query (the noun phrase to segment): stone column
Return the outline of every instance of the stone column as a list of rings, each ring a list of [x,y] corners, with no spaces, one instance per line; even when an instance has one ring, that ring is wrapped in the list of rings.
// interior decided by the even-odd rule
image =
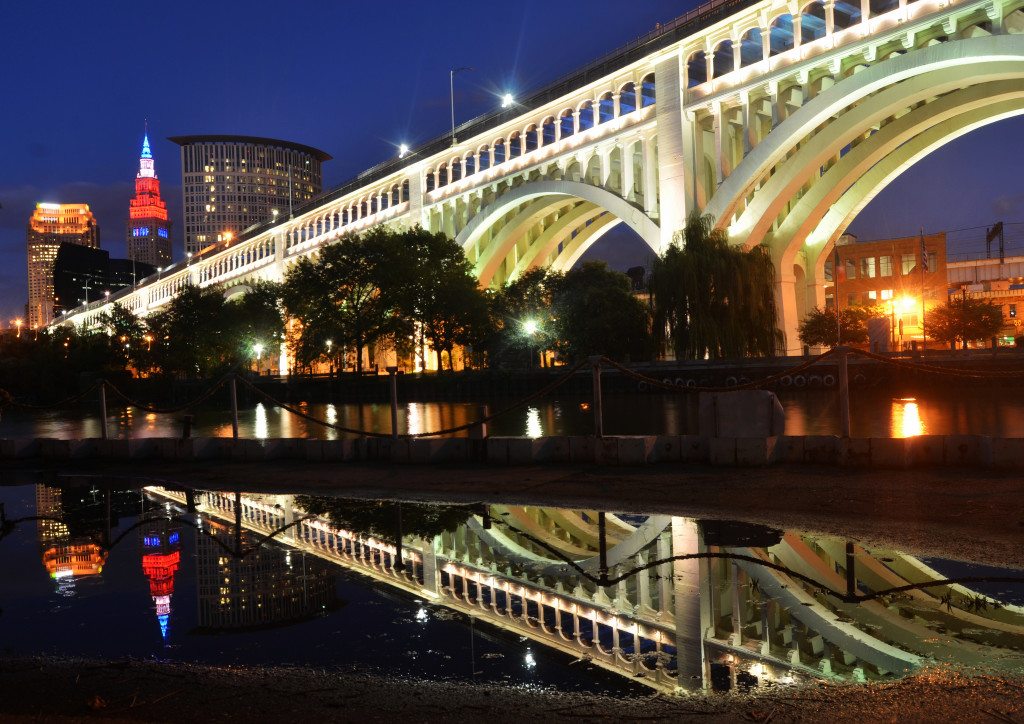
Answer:
[[[613,99],[613,117],[618,119],[621,115],[621,95],[619,92],[615,92],[612,97]]]
[[[628,201],[635,200],[634,185],[633,142],[626,140],[620,147],[622,179],[622,196]]]
[[[714,101],[711,105],[710,111],[712,115],[713,122],[715,161],[716,185],[720,185],[724,180],[727,174],[726,166],[723,155],[723,115],[720,101]]]
[[[831,37],[835,31],[834,13],[835,5],[835,0],[827,0],[824,4],[826,31],[826,36]]]

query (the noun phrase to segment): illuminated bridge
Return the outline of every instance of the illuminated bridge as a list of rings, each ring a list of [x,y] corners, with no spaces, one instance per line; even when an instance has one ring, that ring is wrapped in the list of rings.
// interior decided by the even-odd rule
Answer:
[[[436,604],[450,608],[664,691],[784,682],[809,678],[849,681],[885,680],[937,662],[998,667],[1001,655],[1019,667],[1019,651],[1024,641],[1024,608],[1003,606],[945,579],[919,559],[890,551],[868,550],[842,541],[664,515],[620,516],[581,510],[489,505],[450,531],[427,539],[403,535],[401,565],[394,545],[304,514],[289,496],[205,492],[195,494],[195,509],[205,515],[271,537],[288,547],[304,551]],[[150,487],[151,494],[186,505],[185,493]],[[860,600],[843,602],[843,594],[853,592]],[[922,588],[884,592],[921,583]]]
[[[940,146],[978,127],[1021,113],[1024,101],[1024,0],[762,0],[758,2],[716,0],[537,92],[512,107],[469,122],[445,136],[380,165],[296,211],[292,218],[255,228],[187,263],[179,263],[133,289],[68,313],[67,320],[88,326],[114,300],[143,315],[164,305],[184,284],[217,285],[233,295],[254,279],[280,279],[292,262],[341,237],[383,224],[406,227],[417,224],[460,241],[483,286],[500,284],[535,266],[569,269],[607,230],[624,222],[656,252],[665,249],[693,209],[711,213],[736,245],[769,244],[777,269],[776,298],[789,352],[798,351],[797,323],[810,307],[824,304],[824,263],[829,250],[858,212],[900,173]]]

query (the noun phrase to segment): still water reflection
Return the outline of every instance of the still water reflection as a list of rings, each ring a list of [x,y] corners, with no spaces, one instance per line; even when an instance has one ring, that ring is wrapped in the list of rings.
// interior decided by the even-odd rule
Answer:
[[[1024,674],[1024,571],[973,568],[969,563],[922,558],[839,539],[721,521],[507,505],[437,506],[344,500],[309,496],[174,490],[101,490],[41,485],[0,489],[5,517],[0,549],[5,586],[0,593],[0,633],[8,650],[253,664],[288,663],[357,667],[418,676],[496,680],[637,693],[638,684],[656,689],[752,687],[817,679],[855,682],[886,680],[939,664]]]
[[[852,435],[859,437],[904,437],[925,434],[979,434],[1014,437],[1024,426],[1024,388],[993,389],[980,387],[961,390],[932,387],[908,394],[878,389],[853,389],[851,397]],[[688,434],[697,432],[697,398],[650,394],[624,395],[610,394],[605,397],[604,429],[607,434]],[[570,397],[552,397],[518,409],[498,418],[489,427],[490,434],[538,437],[544,435],[587,434],[593,431],[592,411],[588,400]],[[68,412],[30,415],[6,409],[0,417],[0,437],[35,436],[76,437],[99,437],[100,427],[94,410],[86,407]],[[793,435],[839,434],[838,405],[834,390],[786,390],[778,393],[786,412],[786,433]],[[321,437],[333,440],[341,434],[267,404],[260,403],[240,409],[240,434],[245,437]],[[451,402],[410,402],[399,406],[399,431],[415,434],[462,425],[480,418],[481,406],[475,403]],[[299,409],[313,417],[349,428],[381,432],[390,431],[390,407],[382,403],[299,403]],[[110,429],[123,437],[179,436],[182,415],[157,415],[128,409],[119,409],[111,419]],[[194,436],[231,436],[231,422],[229,409],[201,409],[195,412]],[[493,412],[511,403],[508,399],[491,401],[489,408]]]

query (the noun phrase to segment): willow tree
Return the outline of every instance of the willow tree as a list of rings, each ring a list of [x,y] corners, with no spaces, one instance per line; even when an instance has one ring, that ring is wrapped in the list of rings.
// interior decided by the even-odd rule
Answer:
[[[694,359],[775,355],[781,346],[782,335],[778,328],[778,316],[774,301],[775,274],[774,265],[767,246],[759,246],[747,251],[729,244],[725,230],[715,229],[713,217],[693,213],[689,217],[681,236],[654,262],[650,284],[653,306],[653,325],[657,343],[662,348],[671,346],[677,359]]]

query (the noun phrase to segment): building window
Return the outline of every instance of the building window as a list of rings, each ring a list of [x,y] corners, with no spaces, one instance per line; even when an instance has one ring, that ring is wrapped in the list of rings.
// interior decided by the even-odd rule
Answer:
[[[889,300],[893,299],[893,289],[882,289],[881,292],[881,300]]]
[[[879,266],[880,276],[885,277],[892,276],[892,257],[888,255],[879,256]]]
[[[869,257],[867,258],[861,258],[860,263],[860,274],[861,278],[874,278],[876,275],[876,266],[874,257]]]
[[[927,252],[928,266],[927,271],[932,272],[937,272],[937,256],[935,252]]]
[[[901,274],[904,275],[910,274],[916,267],[917,256],[912,253],[908,254],[902,254],[901,259]]]
[[[856,278],[856,265],[854,259],[848,259],[845,261],[846,273],[846,278],[851,280]]]

